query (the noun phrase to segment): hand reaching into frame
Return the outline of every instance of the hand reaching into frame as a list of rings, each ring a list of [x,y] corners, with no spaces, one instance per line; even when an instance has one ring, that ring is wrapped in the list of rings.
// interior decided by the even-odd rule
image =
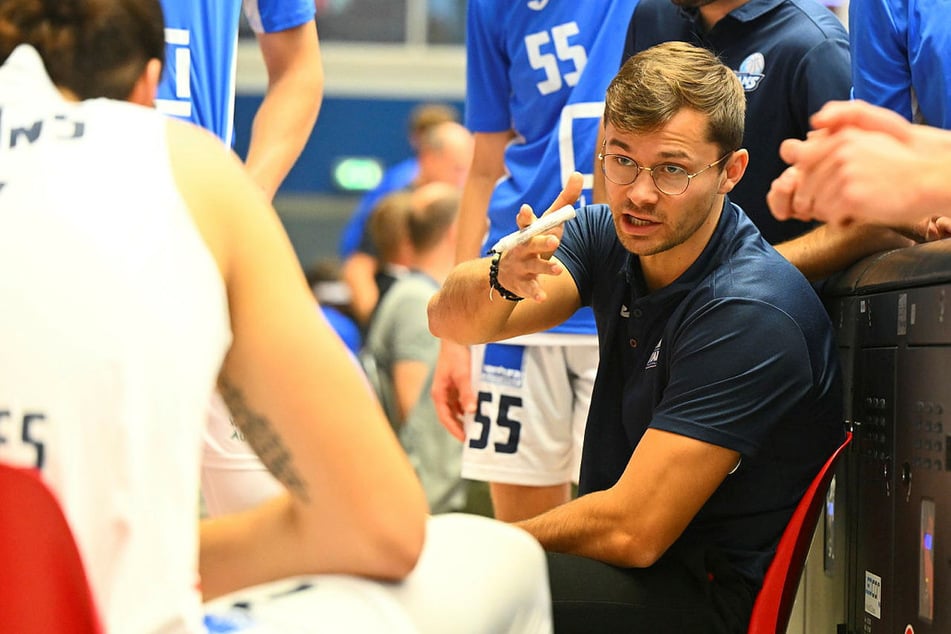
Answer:
[[[951,132],[926,126],[913,125],[893,112],[861,102],[831,102],[813,116],[812,122],[815,129],[806,140],[789,139],[782,144],[779,154],[791,165],[772,185],[767,200],[774,215],[781,219],[819,220],[841,225],[859,221],[894,227],[921,240],[937,239],[951,236]]]

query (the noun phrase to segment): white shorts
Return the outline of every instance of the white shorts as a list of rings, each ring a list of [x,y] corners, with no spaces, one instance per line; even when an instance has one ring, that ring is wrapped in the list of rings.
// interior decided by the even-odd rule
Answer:
[[[552,632],[551,607],[546,558],[539,544],[529,534],[513,526],[478,516],[459,514],[445,514],[429,518],[423,552],[414,571],[401,583],[387,583],[345,575],[320,575],[288,579],[258,586],[221,597],[205,604],[205,622],[208,634],[307,634],[317,632],[341,632],[360,634],[546,634]]]
[[[578,481],[585,424],[599,358],[597,336],[583,337],[581,344],[575,337],[573,345],[529,345],[493,344],[472,347],[472,373],[478,396],[476,413],[464,422],[467,438],[464,444],[462,474],[466,479],[532,486],[546,486]]]

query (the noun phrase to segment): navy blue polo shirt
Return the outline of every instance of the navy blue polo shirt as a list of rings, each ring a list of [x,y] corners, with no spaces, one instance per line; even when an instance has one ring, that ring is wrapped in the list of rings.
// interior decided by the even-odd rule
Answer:
[[[685,41],[707,48],[738,75],[746,93],[747,108],[744,144],[750,154],[750,163],[742,179],[730,196],[751,218],[770,243],[775,244],[796,237],[811,226],[799,221],[778,221],[767,209],[766,196],[771,183],[787,167],[778,154],[779,143],[787,138],[804,138],[809,130],[808,118],[829,100],[849,100],[851,88],[851,72],[848,34],[839,20],[824,6],[812,0],[752,0],[735,9],[704,34],[697,10],[680,9],[669,0],[641,0],[632,15],[622,60],[664,41]]]
[[[583,304],[593,308],[598,328],[601,357],[588,417],[579,486],[581,494],[609,488],[616,483],[644,432],[650,427],[691,437],[740,452],[742,465],[724,481],[679,539],[718,547],[753,584],[759,586],[780,535],[803,491],[843,438],[841,379],[832,326],[825,310],[808,281],[767,243],[740,208],[726,201],[714,235],[697,260],[671,285],[648,293],[637,257],[626,251],[618,240],[608,206],[583,207],[573,221],[566,223],[563,240],[555,254],[575,280]]]

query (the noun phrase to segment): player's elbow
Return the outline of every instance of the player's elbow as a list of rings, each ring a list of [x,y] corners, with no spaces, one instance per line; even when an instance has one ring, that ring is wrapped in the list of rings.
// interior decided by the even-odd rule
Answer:
[[[419,521],[403,522],[398,526],[381,527],[375,534],[366,536],[368,575],[387,581],[398,581],[403,579],[413,571],[421,555],[425,541],[425,517]]]

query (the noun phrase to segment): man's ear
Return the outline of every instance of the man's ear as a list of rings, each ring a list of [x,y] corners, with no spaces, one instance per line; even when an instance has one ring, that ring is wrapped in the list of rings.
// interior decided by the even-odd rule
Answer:
[[[134,85],[127,99],[129,102],[149,107],[154,107],[155,100],[157,93],[158,84],[161,78],[162,66],[160,60],[153,58],[148,61],[143,72]]]
[[[727,161],[722,174],[721,186],[718,193],[723,194],[729,193],[741,179],[748,165],[749,159],[748,150],[743,148],[735,150]]]

